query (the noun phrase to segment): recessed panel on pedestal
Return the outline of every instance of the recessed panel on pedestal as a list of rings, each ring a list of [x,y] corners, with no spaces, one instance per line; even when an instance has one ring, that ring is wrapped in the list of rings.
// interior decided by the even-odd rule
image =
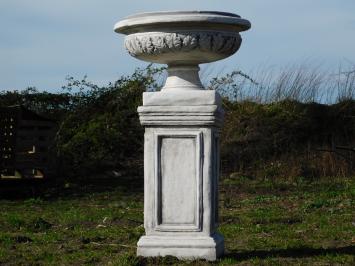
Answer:
[[[213,182],[212,189],[212,207],[213,221],[211,231],[213,231],[214,232],[217,226],[218,222],[218,200],[219,202],[218,195],[218,182],[220,171],[220,162],[219,153],[220,155],[219,146],[219,133],[215,132],[214,131],[213,136],[212,157],[213,173],[212,184]]]
[[[200,225],[201,187],[202,183],[201,174],[201,149],[202,133],[193,131],[191,132],[166,132],[156,133],[156,172],[156,208],[156,230],[161,231],[200,231]]]

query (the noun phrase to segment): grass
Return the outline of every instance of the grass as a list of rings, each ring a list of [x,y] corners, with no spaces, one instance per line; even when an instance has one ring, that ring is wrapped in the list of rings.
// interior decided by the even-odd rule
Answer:
[[[7,265],[355,265],[355,178],[341,179],[333,178],[310,181],[301,178],[289,181],[279,181],[267,180],[259,181],[241,177],[232,176],[223,180],[220,190],[220,231],[225,237],[226,255],[213,264],[205,261],[181,262],[172,257],[149,259],[135,257],[135,245],[140,236],[144,233],[143,222],[143,194],[140,184],[142,179],[127,180],[127,182],[77,186],[67,184],[63,189],[44,193],[40,197],[16,199],[0,199],[0,265]],[[130,180],[130,187],[123,185]]]
[[[215,89],[223,96],[228,98],[232,101],[252,101],[260,103],[267,103],[290,100],[306,103],[317,102],[319,103],[332,104],[346,100],[350,100],[355,98],[355,64],[351,62],[346,62],[346,64],[340,64],[337,72],[326,70],[321,64],[307,60],[306,61],[290,65],[278,67],[272,66],[262,66],[246,74],[240,70],[224,74],[220,74],[215,77],[202,73],[202,80],[206,80],[206,87],[210,89]]]

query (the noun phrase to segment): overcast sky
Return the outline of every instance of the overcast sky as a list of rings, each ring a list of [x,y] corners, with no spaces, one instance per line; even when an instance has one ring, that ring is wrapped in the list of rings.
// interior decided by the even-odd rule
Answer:
[[[0,89],[23,89],[29,86],[35,86],[41,90],[55,91],[65,84],[65,77],[69,75],[80,78],[88,74],[88,79],[99,84],[104,84],[117,79],[120,75],[132,73],[136,67],[147,65],[127,55],[123,47],[123,36],[113,33],[113,25],[119,20],[127,16],[138,12],[168,10],[211,10],[233,12],[251,21],[252,29],[242,33],[243,41],[241,49],[233,56],[218,63],[214,63],[213,69],[228,71],[236,68],[247,72],[264,65],[281,67],[307,60],[316,61],[329,68],[337,68],[340,63],[349,61],[355,63],[355,0],[149,0],[104,0],[0,0]]]

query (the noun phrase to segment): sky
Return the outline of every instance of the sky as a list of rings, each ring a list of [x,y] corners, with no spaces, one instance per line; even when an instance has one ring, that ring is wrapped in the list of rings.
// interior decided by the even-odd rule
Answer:
[[[0,0],[0,90],[20,90],[32,86],[36,87],[40,90],[57,91],[66,83],[66,77],[71,76],[80,79],[85,75],[94,83],[103,85],[116,80],[122,75],[130,74],[138,67],[145,67],[146,63],[129,56],[123,47],[124,36],[112,32],[115,23],[125,17],[135,13],[151,11],[184,10],[196,10],[223,11],[235,13],[250,21],[253,27],[248,31],[241,33],[243,41],[240,51],[227,59],[214,63],[207,67],[217,73],[226,72],[238,69],[248,73],[262,66],[271,67],[282,67],[308,60],[314,61],[329,69],[337,69],[339,65],[348,62],[355,64],[355,0],[175,0],[104,0]]]

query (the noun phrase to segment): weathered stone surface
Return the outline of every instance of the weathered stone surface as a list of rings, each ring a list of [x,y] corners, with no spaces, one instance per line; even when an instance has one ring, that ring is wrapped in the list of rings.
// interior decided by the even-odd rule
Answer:
[[[149,61],[155,61],[154,57],[156,57],[158,62],[162,62],[171,63],[170,60],[176,52],[179,52],[178,60],[186,53],[187,57],[193,49],[196,54],[199,53],[201,58],[210,58],[214,61],[230,55],[236,52],[239,48],[241,44],[241,36],[236,32],[230,32],[222,33],[210,31],[203,32],[189,31],[191,32],[174,33],[154,33],[149,32],[145,33],[138,33],[129,35],[125,40],[125,46],[131,56],[138,57],[145,57],[149,56]]]
[[[138,243],[137,255],[145,256],[161,256],[170,255],[185,259],[203,258],[210,260],[214,260],[224,252],[223,236],[216,234],[218,211],[218,199],[219,151],[219,133],[223,120],[223,112],[216,91],[189,91],[185,93],[186,99],[191,94],[207,95],[199,98],[199,105],[172,105],[168,106],[160,105],[145,105],[138,108],[141,122],[145,127],[145,191],[145,206],[144,215],[146,236],[142,237]],[[156,92],[154,103],[164,102],[167,92]],[[184,104],[183,98],[180,103]]]
[[[145,236],[141,237],[137,245],[137,255],[146,256],[162,256],[171,255],[183,259],[200,259],[215,260],[224,253],[224,241],[222,236],[216,232],[218,215],[219,143],[219,135],[223,120],[222,98],[214,91],[204,90],[198,75],[198,64],[215,61],[228,57],[237,51],[241,43],[240,31],[247,30],[250,26],[249,22],[232,13],[193,11],[191,12],[167,12],[145,13],[131,16],[115,25],[115,32],[127,34],[125,45],[130,54],[136,58],[148,61],[168,64],[168,78],[161,92],[147,92],[143,94],[143,105],[138,108],[141,124],[145,126],[144,147],[144,218]]]
[[[139,59],[151,62],[169,64],[168,77],[165,85],[163,89],[176,90],[190,90],[203,89],[198,73],[198,64],[211,62],[223,59],[233,54],[239,49],[242,40],[239,33],[250,28],[250,22],[235,14],[223,12],[205,11],[179,11],[175,12],[160,12],[144,13],[131,16],[119,22],[115,25],[114,30],[119,33],[127,34],[125,41],[125,47],[131,55]]]
[[[192,90],[187,93],[182,93],[179,91],[163,90],[164,93],[150,92],[143,92],[143,106],[192,106],[215,105],[221,105],[222,101],[220,95],[213,90]]]
[[[221,235],[217,233],[211,236],[200,237],[176,236],[168,237],[170,236],[143,236],[139,241],[137,245],[137,255],[142,256],[148,257],[161,256],[168,256],[166,255],[174,256],[181,259],[188,259],[190,260],[203,258],[210,261],[214,261],[223,254],[224,250],[224,240]]]
[[[131,55],[145,61],[160,63],[164,63],[170,65],[194,65],[216,61],[228,57],[237,51],[241,44],[241,38],[239,32],[246,30],[250,28],[250,22],[235,14],[223,12],[207,11],[177,11],[175,12],[158,12],[144,13],[128,17],[115,25],[114,30],[119,33],[123,33],[128,35],[125,39],[125,47]]]

